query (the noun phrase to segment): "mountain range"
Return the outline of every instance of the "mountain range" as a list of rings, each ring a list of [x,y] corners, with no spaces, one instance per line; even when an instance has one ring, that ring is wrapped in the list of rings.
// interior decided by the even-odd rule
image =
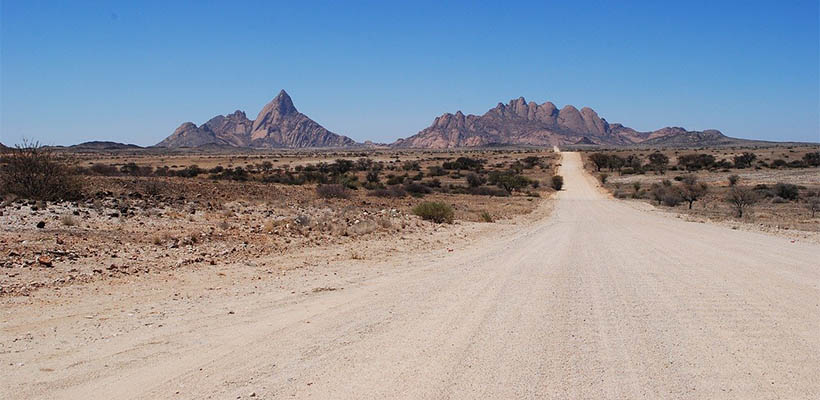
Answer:
[[[506,104],[500,103],[482,115],[465,115],[461,111],[441,115],[427,128],[405,139],[400,139],[386,146],[401,148],[427,148],[438,149],[503,145],[557,146],[576,145],[650,145],[657,146],[720,145],[735,144],[744,140],[726,137],[718,130],[691,131],[678,127],[668,127],[652,131],[642,132],[617,123],[611,124],[589,107],[578,109],[570,104],[559,109],[551,102],[537,104],[520,97]],[[168,137],[155,146],[171,148],[213,146],[268,148],[297,148],[369,146],[373,143],[359,144],[347,137],[329,131],[296,109],[289,95],[283,90],[262,109],[254,120],[249,120],[244,112],[238,110],[231,114],[216,116],[200,126],[190,122],[183,123]]]
[[[197,147],[205,145],[224,145],[238,147],[277,148],[338,147],[351,146],[357,144],[352,139],[329,131],[297,110],[288,94],[283,89],[273,100],[263,107],[255,120],[249,120],[244,112],[238,110],[226,116],[218,115],[200,126],[190,122],[183,123],[168,137],[155,146],[159,147]]]
[[[502,145],[526,145],[541,146],[564,145],[624,145],[645,144],[662,145],[680,142],[691,142],[695,144],[707,144],[725,139],[732,140],[716,130],[690,131],[677,127],[670,127],[648,132],[641,132],[617,123],[610,124],[592,109],[585,107],[580,110],[569,104],[559,110],[552,102],[537,104],[520,97],[506,104],[500,103],[482,115],[464,115],[461,111],[440,115],[429,127],[410,137],[396,141],[392,146],[418,148],[448,148]]]

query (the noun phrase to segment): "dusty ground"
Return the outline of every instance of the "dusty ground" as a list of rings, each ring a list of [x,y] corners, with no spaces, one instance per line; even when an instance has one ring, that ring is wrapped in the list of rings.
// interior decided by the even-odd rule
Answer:
[[[577,153],[566,153],[562,169],[567,189],[559,193],[553,213],[539,208],[540,217],[514,224],[462,224],[456,234],[442,231],[442,243],[417,248],[371,242],[382,254],[366,260],[327,260],[324,253],[303,254],[316,260],[284,274],[258,267],[262,262],[283,262],[279,255],[259,257],[256,265],[236,264],[125,278],[113,286],[101,281],[29,297],[4,298],[0,347],[1,398],[470,398],[769,398],[814,399],[820,394],[820,274],[816,262],[820,246],[767,235],[660,217],[605,196],[583,169]],[[342,252],[332,245],[325,252]]]
[[[271,254],[288,255],[333,244],[355,246],[413,236],[422,247],[435,245],[431,239],[438,226],[412,215],[412,208],[423,201],[440,201],[452,206],[458,223],[481,220],[480,215],[485,212],[497,221],[531,213],[541,201],[537,196],[550,197],[552,190],[544,186],[502,197],[433,191],[429,194],[396,198],[377,197],[364,187],[349,191],[349,198],[329,199],[317,197],[316,184],[291,185],[259,182],[261,171],[247,181],[213,180],[204,173],[194,178],[154,176],[83,176],[86,199],[78,202],[47,203],[19,200],[0,202],[0,296],[26,294],[45,289],[55,290],[68,285],[118,277],[241,262],[256,263],[258,258]],[[504,169],[517,160],[534,155],[553,161],[555,154],[542,151],[494,151],[443,153],[415,152],[318,154],[300,153],[249,155],[187,155],[183,156],[79,154],[79,163],[91,165],[103,163],[119,168],[127,161],[145,165],[184,168],[210,159],[212,166],[232,166],[234,158],[255,166],[268,160],[277,168],[334,162],[340,156],[354,161],[366,156],[373,161],[385,162],[381,181],[389,174],[425,174],[428,168],[467,154],[487,161],[485,170]],[[445,175],[424,178],[420,182],[438,179],[443,186],[464,185],[466,172],[446,171]],[[545,181],[552,175],[555,166],[548,162],[541,167],[525,169],[522,175]],[[331,257],[330,261],[366,257],[367,250],[351,250]],[[401,165],[407,161],[419,162],[419,170],[405,171]],[[277,270],[281,267],[269,262],[260,262],[262,267]],[[349,175],[357,175],[364,183],[366,171],[351,171]]]

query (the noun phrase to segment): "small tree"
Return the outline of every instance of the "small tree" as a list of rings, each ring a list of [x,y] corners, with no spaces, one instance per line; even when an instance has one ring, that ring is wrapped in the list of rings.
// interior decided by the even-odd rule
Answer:
[[[758,194],[754,191],[748,188],[744,188],[735,186],[731,188],[726,199],[734,208],[738,218],[742,218],[745,211],[759,200]]]
[[[692,175],[688,175],[682,178],[681,185],[677,188],[681,198],[688,203],[688,208],[692,210],[693,203],[703,197],[708,192],[708,186],[704,183],[699,183],[696,176]]]
[[[596,171],[600,172],[602,168],[607,167],[609,160],[609,156],[603,153],[592,153],[589,158],[596,167]]]
[[[739,180],[739,176],[737,175],[730,175],[728,178],[729,186],[731,187],[736,186]]]
[[[806,198],[806,208],[811,212],[811,218],[815,218],[816,212],[820,210],[820,193],[815,193],[815,194]]]
[[[474,173],[470,173],[466,175],[466,180],[469,186],[472,187],[478,187],[484,184],[485,183],[485,179],[479,175]]]
[[[655,153],[649,155],[649,159],[650,165],[658,174],[663,174],[668,166],[669,160],[668,156],[667,156],[662,153],[656,151]]]
[[[367,158],[360,158],[356,160],[355,164],[355,168],[360,171],[366,171],[372,169],[374,163],[371,159]]]
[[[807,165],[812,166],[820,166],[820,152],[809,152],[811,153],[807,153],[803,156],[803,160]]]
[[[381,172],[377,169],[372,169],[367,172],[366,177],[367,182],[374,183],[374,184],[379,182],[380,180],[379,172]]]
[[[501,172],[494,171],[490,174],[488,182],[497,186],[503,189],[509,193],[511,193],[516,190],[521,190],[530,184],[530,180],[522,175],[515,174],[513,171]]]
[[[6,192],[27,199],[51,201],[60,200],[75,200],[81,196],[82,182],[74,173],[67,158],[56,153],[50,149],[41,146],[37,143],[24,142],[22,145],[8,149],[0,162],[0,192]]]
[[[750,167],[752,163],[756,158],[755,153],[745,152],[740,155],[733,156],[734,167],[741,169]]]
[[[623,166],[625,165],[626,161],[625,159],[621,157],[616,155],[613,155],[609,157],[608,165],[610,170],[610,171],[614,169],[620,172]]]
[[[650,187],[650,194],[652,199],[656,201],[659,206],[664,198],[667,192],[667,188],[659,183],[653,183]]]

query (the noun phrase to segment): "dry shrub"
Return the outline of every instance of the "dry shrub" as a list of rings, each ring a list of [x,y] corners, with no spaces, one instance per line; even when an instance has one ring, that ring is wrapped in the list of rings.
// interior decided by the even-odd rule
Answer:
[[[442,202],[422,202],[413,208],[413,213],[423,219],[439,223],[452,223],[454,219],[454,211],[452,207]]]
[[[551,186],[554,190],[559,191],[562,189],[564,182],[563,177],[560,175],[556,175],[551,178]]]
[[[8,149],[0,162],[0,190],[23,198],[50,201],[80,199],[82,190],[82,181],[75,175],[69,159],[37,144],[25,142],[20,146]]]
[[[376,221],[379,226],[384,230],[388,230],[392,228],[392,223],[390,219],[385,217],[381,217],[383,218],[378,218]]]
[[[482,211],[479,215],[479,219],[483,222],[490,223],[494,222],[494,219],[490,213],[486,211]]]
[[[158,179],[154,178],[150,178],[143,183],[143,191],[147,196],[152,197],[156,197],[160,195],[163,191],[163,186]]]
[[[747,210],[753,205],[759,201],[760,197],[755,191],[749,188],[733,186],[726,197],[726,201],[730,203],[735,210],[736,217],[741,218],[745,215],[748,215]]]
[[[275,231],[278,225],[276,221],[274,220],[267,220],[263,225],[263,231],[267,233],[271,233]]]
[[[359,236],[371,233],[376,231],[379,227],[377,223],[373,221],[369,220],[363,220],[358,223],[354,224],[347,229],[349,235],[354,236]]]
[[[65,214],[60,217],[60,219],[61,223],[65,226],[74,226],[78,224],[72,214]]]
[[[393,185],[386,188],[375,189],[369,192],[368,195],[371,196],[387,198],[399,198],[407,196],[407,191],[399,185]]]
[[[174,240],[174,238],[171,234],[167,232],[165,232],[154,235],[151,240],[154,245],[161,245],[167,242]]]
[[[328,184],[326,185],[321,185],[317,186],[316,191],[319,197],[328,199],[333,198],[338,198],[345,199],[350,197],[350,191],[344,186],[340,184]]]
[[[199,243],[200,239],[200,234],[196,233],[192,233],[188,235],[187,235],[183,238],[182,243],[184,245],[193,245]]]

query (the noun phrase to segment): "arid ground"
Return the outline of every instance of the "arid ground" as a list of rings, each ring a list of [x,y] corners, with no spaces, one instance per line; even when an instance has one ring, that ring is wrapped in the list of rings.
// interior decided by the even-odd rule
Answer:
[[[564,153],[558,172],[565,178],[565,187],[551,198],[543,196],[529,213],[517,214],[494,224],[465,221],[452,226],[435,225],[366,241],[342,240],[296,252],[246,254],[227,263],[122,275],[2,297],[0,334],[0,398],[548,398],[664,398],[731,399],[770,398],[811,399],[820,397],[820,245],[808,241],[670,218],[647,207],[611,198],[585,170],[579,153]]]

